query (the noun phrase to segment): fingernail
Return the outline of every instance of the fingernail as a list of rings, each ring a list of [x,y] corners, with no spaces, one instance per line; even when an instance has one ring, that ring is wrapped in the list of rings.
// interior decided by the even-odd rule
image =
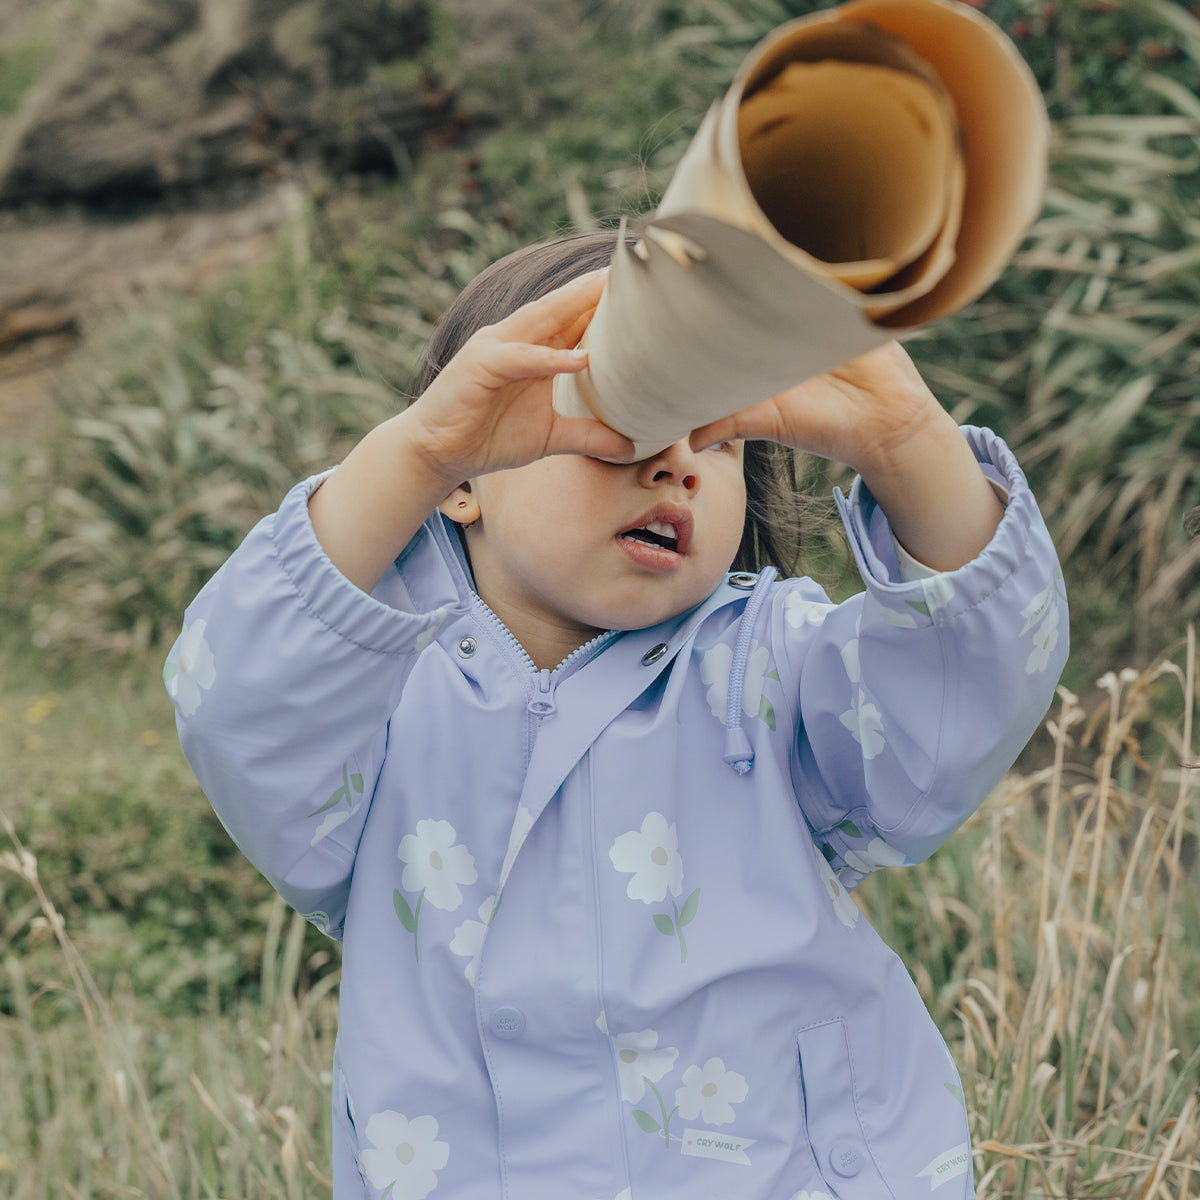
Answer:
[[[577,361],[585,361],[588,357],[588,350],[585,348],[576,348],[567,352],[571,358]]]

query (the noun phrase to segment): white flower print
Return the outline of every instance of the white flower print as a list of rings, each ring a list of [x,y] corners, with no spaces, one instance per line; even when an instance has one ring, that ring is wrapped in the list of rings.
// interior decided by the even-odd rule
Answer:
[[[671,1047],[658,1048],[658,1033],[650,1028],[639,1032],[618,1034],[610,1037],[616,1060],[620,1090],[623,1101],[635,1104],[643,1099],[647,1082],[655,1084],[673,1069],[679,1050]]]
[[[449,1144],[436,1140],[439,1122],[432,1116],[420,1116],[410,1120],[399,1113],[388,1110],[373,1115],[367,1123],[365,1133],[374,1147],[361,1151],[360,1165],[369,1182],[377,1189],[388,1189],[389,1200],[424,1200],[437,1185],[437,1172],[448,1164]]]
[[[907,859],[903,853],[876,836],[862,850],[848,850],[843,852],[843,859],[849,867],[865,876],[879,868],[906,865]]]
[[[1057,609],[1056,584],[1058,580],[1054,580],[1032,598],[1021,611],[1021,616],[1026,620],[1019,635],[1023,635],[1028,632],[1041,622],[1049,613]]]
[[[903,611],[880,604],[878,611],[881,619],[887,624],[893,627],[913,629],[918,628],[919,623],[912,610]]]
[[[430,613],[427,619],[427,625],[419,632],[415,645],[415,649],[418,654],[426,649],[437,637],[445,623],[449,611],[447,606],[442,606]]]
[[[662,814],[652,811],[645,818],[640,829],[625,833],[617,837],[609,851],[609,857],[618,872],[633,874],[625,889],[629,897],[648,904],[662,902],[668,890],[677,897],[682,893],[683,865],[679,854],[676,826],[668,823]]]
[[[315,846],[357,811],[361,804],[361,798],[364,793],[364,779],[360,772],[350,772],[348,761],[342,765],[340,786],[334,791],[320,808],[309,814],[310,818],[324,813],[325,815],[310,841],[310,845]]]
[[[940,573],[920,579],[925,602],[931,615],[947,606],[955,595],[955,588],[953,583],[946,573]]]
[[[327,813],[311,839],[310,845],[315,846],[342,824],[346,822],[356,809],[349,810],[338,810]]]
[[[519,806],[511,829],[507,847],[500,874],[499,887],[503,888],[506,882],[516,856],[533,825],[534,821],[531,811],[523,806]]]
[[[1059,611],[1056,603],[1035,631],[1033,647],[1025,665],[1026,674],[1045,671],[1049,663],[1051,654],[1057,645],[1059,634]]]
[[[815,855],[818,869],[824,888],[832,903],[836,914],[841,922],[848,928],[854,928],[857,924],[861,914],[855,902],[839,881],[830,865],[819,851]]]
[[[861,682],[861,667],[859,655],[859,642],[857,637],[847,642],[841,647],[840,654],[849,679],[856,684]]]
[[[473,857],[464,845],[455,844],[457,834],[448,821],[426,819],[417,822],[416,833],[406,835],[399,844],[398,857],[406,863],[401,882],[406,891],[423,893],[424,898],[435,907],[447,911],[455,911],[463,901],[460,886],[474,884],[478,878]]]
[[[731,1123],[736,1117],[732,1105],[743,1101],[748,1093],[748,1086],[743,1076],[726,1068],[721,1057],[711,1057],[702,1067],[694,1065],[688,1067],[682,1077],[682,1086],[675,1092],[675,1100],[681,1117],[685,1120],[699,1119],[710,1125],[723,1125]]]
[[[701,681],[709,685],[706,698],[713,715],[720,721],[725,722],[733,654],[732,648],[724,643],[717,643],[703,655],[700,666]],[[769,663],[769,648],[752,642],[745,671],[741,702],[743,712],[750,717],[763,716],[769,725],[774,729],[774,712],[768,701],[764,706],[764,691]]]
[[[840,721],[850,732],[855,741],[861,745],[863,757],[869,760],[877,756],[886,746],[883,730],[882,714],[874,704],[866,699],[866,694],[862,688],[857,688],[851,708],[841,714]]]
[[[178,641],[178,661],[167,663],[163,674],[169,695],[176,701],[183,716],[189,717],[195,714],[202,700],[202,692],[212,687],[216,677],[214,657],[204,635],[207,621],[198,619],[184,629]]]
[[[468,957],[469,961],[464,968],[465,978],[474,987],[479,957],[487,929],[493,919],[497,905],[497,897],[492,895],[487,897],[479,907],[479,920],[467,920],[458,926],[449,945],[451,951],[457,955]]]
[[[629,1188],[624,1188],[613,1200],[632,1200],[631,1189]]]
[[[825,603],[806,599],[793,590],[785,595],[783,606],[785,619],[792,628],[800,628],[806,625],[817,627],[822,625],[835,606]]]

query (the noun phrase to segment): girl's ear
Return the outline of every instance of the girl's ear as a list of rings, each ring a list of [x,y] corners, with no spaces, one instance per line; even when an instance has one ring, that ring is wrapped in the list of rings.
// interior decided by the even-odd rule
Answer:
[[[481,512],[478,500],[469,482],[465,482],[458,487],[438,505],[439,511],[452,521],[464,527],[469,526],[479,519]]]

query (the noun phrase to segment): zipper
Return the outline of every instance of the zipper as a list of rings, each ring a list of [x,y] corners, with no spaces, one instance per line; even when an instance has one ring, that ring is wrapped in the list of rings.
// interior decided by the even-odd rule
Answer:
[[[557,685],[563,678],[577,670],[620,635],[620,631],[603,631],[570,653],[554,669],[538,668],[524,648],[504,623],[476,592],[473,601],[480,613],[495,631],[503,644],[517,661],[526,668],[531,678],[531,693],[527,706],[530,713],[537,717],[550,716],[556,709],[554,693]]]

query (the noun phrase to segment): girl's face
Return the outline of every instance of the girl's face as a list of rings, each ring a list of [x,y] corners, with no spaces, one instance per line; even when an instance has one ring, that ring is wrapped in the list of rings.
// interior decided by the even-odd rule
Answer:
[[[640,462],[623,465],[575,455],[550,456],[520,468],[486,475],[457,490],[441,507],[448,517],[467,525],[467,544],[479,594],[527,650],[539,667],[552,666],[599,631],[645,628],[683,612],[705,599],[730,567],[741,541],[746,507],[742,442],[729,442],[694,452],[685,439]]]

